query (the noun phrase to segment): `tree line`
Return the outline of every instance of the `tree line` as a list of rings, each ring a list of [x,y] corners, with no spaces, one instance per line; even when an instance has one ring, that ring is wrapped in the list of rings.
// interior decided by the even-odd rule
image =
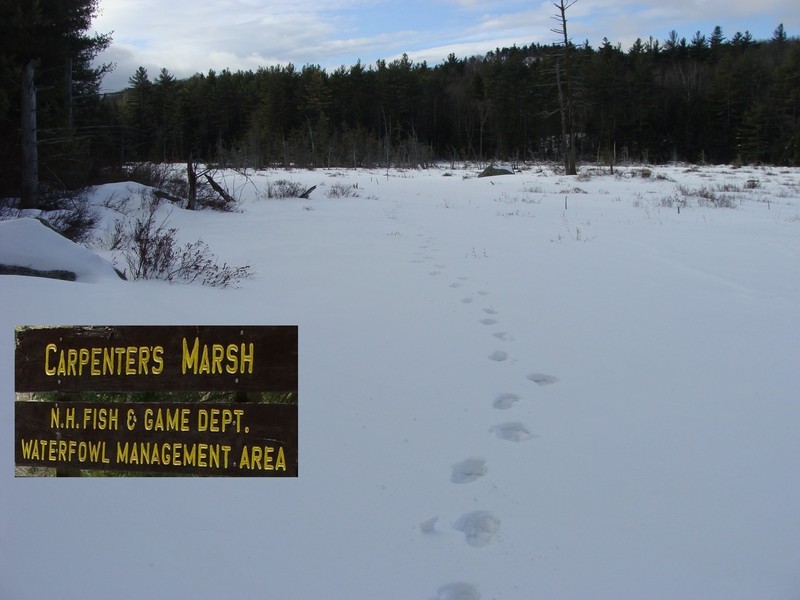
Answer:
[[[109,66],[91,67],[93,58],[111,42],[109,36],[87,36],[88,24],[99,0],[0,0],[0,19],[31,24],[0,51],[0,195],[19,195],[21,143],[19,96],[24,67],[35,57],[41,182],[46,186],[69,188],[114,175],[126,163],[142,161],[166,162],[209,161],[234,166],[418,166],[441,160],[560,161],[572,149],[580,160],[613,164],[623,161],[800,164],[800,39],[790,38],[780,24],[770,40],[756,41],[747,31],[727,38],[718,26],[707,37],[699,31],[688,41],[673,31],[666,40],[637,40],[628,50],[605,39],[597,49],[587,44],[535,44],[498,49],[481,56],[459,58],[452,54],[435,67],[403,57],[327,71],[317,65],[264,67],[254,71],[210,71],[179,80],[165,69],[154,75],[140,66],[121,93],[101,95],[98,86]],[[572,136],[563,136],[561,80],[567,75],[560,66],[566,52],[569,57],[569,81]],[[72,15],[72,20],[42,17],[48,13]],[[55,33],[53,23],[68,23]]]
[[[110,101],[126,133],[117,139],[119,160],[183,161],[191,153],[209,160],[251,165],[350,166],[421,165],[434,160],[559,160],[566,150],[561,127],[556,67],[564,52],[563,44],[525,46],[499,49],[480,56],[458,59],[454,54],[435,67],[402,58],[369,66],[360,63],[328,72],[317,65],[264,67],[254,72],[211,71],[178,81],[164,69],[154,79],[141,67],[130,79],[128,89]],[[667,40],[637,40],[627,51],[607,40],[596,50],[587,44],[571,47],[571,81],[574,99],[575,149],[580,160],[611,162],[615,160],[766,163],[800,165],[800,40],[789,38],[781,25],[770,41],[756,41],[746,32],[727,40],[718,26],[708,38],[698,31],[689,42],[673,31]]]

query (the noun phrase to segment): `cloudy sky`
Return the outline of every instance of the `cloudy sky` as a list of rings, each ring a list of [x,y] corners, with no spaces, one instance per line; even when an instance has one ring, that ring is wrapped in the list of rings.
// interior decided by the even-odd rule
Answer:
[[[180,78],[211,69],[254,70],[261,66],[317,64],[329,70],[361,62],[369,66],[379,59],[393,60],[405,52],[414,60],[436,65],[453,52],[457,57],[477,56],[501,46],[556,42],[553,1],[520,0],[168,0],[100,0],[101,15],[94,22],[97,32],[112,33],[114,43],[98,60],[116,64],[116,70],[103,81],[106,92],[121,89],[139,65],[146,67],[153,79],[163,67]],[[796,0],[578,0],[568,13],[570,37],[578,44],[586,40],[596,48],[605,37],[627,49],[637,37],[664,40],[673,29],[688,40],[699,30],[706,36],[719,24],[727,38],[747,29],[757,39],[769,39],[777,25],[782,22],[790,36],[800,35],[800,10]]]

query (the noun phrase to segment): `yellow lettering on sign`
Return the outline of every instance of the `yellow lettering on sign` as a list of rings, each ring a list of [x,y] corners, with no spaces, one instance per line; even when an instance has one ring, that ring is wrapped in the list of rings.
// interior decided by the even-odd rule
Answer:
[[[119,408],[97,407],[84,407],[83,414],[83,429],[106,430],[119,430]]]
[[[44,368],[46,376],[83,376],[87,373],[92,376],[125,375],[129,376],[146,375],[160,375],[164,370],[163,346],[94,347],[88,348],[72,348],[60,349],[56,343],[50,343],[45,346],[44,359]]]
[[[254,366],[254,344],[250,343],[246,350],[244,342],[241,345],[240,371],[239,372],[243,374],[245,373],[245,366],[246,366],[248,374],[252,374]]]
[[[67,358],[66,375],[77,375],[78,352],[75,348],[70,348],[67,352]]]
[[[55,353],[57,349],[57,344],[51,343],[46,345],[45,350],[45,374],[48,376],[56,376],[56,367],[50,365],[50,356],[51,352]]]
[[[242,422],[241,418],[244,413],[244,409],[213,408],[209,409],[198,409],[197,431],[223,432],[233,429],[239,434],[242,429]]]
[[[232,446],[221,444],[195,443],[190,444],[165,442],[116,442],[116,464],[125,465],[159,465],[185,467],[196,467],[214,469],[227,469],[229,465],[229,453]],[[22,452],[34,453],[36,448],[24,448]]]
[[[198,369],[199,338],[196,337],[191,351],[189,351],[186,338],[182,338],[182,374],[185,374],[191,370],[196,374]]]
[[[191,409],[187,408],[163,409],[160,408],[156,409],[147,408],[144,412],[143,422],[145,430],[150,431],[181,431],[186,432],[190,430],[189,421],[189,417]]]
[[[26,460],[57,463],[81,463],[110,464],[105,441],[83,441],[56,439],[49,440],[43,439],[36,439],[28,440],[21,438],[20,442],[22,457]]]
[[[149,348],[145,347],[140,347],[138,355],[138,374],[148,374],[149,370],[149,366],[148,362],[150,357],[150,352]]]
[[[114,348],[103,348],[103,372],[106,373],[113,374],[114,370],[115,358]]]
[[[190,349],[187,338],[182,338],[182,361],[181,370],[182,374],[221,374],[225,372],[229,374],[253,374],[255,355],[253,343],[230,344],[226,346],[221,344],[201,344],[199,337],[195,337]]]
[[[136,359],[137,347],[127,347],[125,350],[126,357],[125,362],[125,375],[137,375],[136,366]]]
[[[154,346],[153,351],[153,360],[154,364],[151,372],[155,375],[160,375],[163,371],[164,365],[163,356],[164,348],[161,346]]]
[[[96,376],[101,375],[101,369],[100,371],[102,349],[97,347],[91,349],[91,369],[90,371],[91,375]]]
[[[286,460],[284,450],[282,446],[277,446],[277,453],[273,460],[273,455],[275,448],[271,446],[264,446],[263,448],[259,446],[243,446],[238,465],[240,469],[257,470],[277,470],[286,471]]]

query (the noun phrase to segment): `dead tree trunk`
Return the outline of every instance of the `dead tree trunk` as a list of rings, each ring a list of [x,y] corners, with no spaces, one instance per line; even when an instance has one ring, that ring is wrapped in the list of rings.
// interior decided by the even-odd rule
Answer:
[[[34,60],[32,59],[25,66],[22,78],[21,107],[22,182],[20,208],[37,208],[39,204],[39,196],[38,192],[39,184],[38,151],[37,132],[35,75]]]
[[[208,181],[211,186],[223,200],[225,202],[232,205],[236,203],[235,199],[229,194],[206,172],[204,175]]]
[[[558,11],[558,16],[554,17],[560,26],[551,30],[563,37],[564,52],[563,56],[564,70],[564,81],[562,86],[559,67],[557,63],[556,71],[562,121],[562,132],[565,144],[564,155],[565,171],[567,175],[577,175],[576,162],[575,132],[574,115],[574,100],[572,87],[571,50],[571,45],[568,37],[566,12],[577,0],[568,1],[560,0],[554,5]]]
[[[190,153],[187,163],[187,175],[188,189],[187,210],[196,210],[197,194],[197,175],[195,165],[193,161],[192,154]]]

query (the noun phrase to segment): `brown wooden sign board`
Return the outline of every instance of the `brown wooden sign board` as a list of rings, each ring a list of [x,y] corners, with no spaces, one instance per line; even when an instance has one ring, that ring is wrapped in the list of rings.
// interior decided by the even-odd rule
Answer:
[[[22,328],[16,329],[15,384],[17,393],[33,393],[33,397],[19,397],[15,405],[15,457],[17,465],[78,469],[161,472],[201,475],[297,477],[298,465],[298,411],[296,402],[298,361],[298,328],[294,326],[91,326]],[[263,398],[258,392],[290,392],[276,395],[282,402],[208,402],[174,401],[139,402],[139,392],[147,392],[149,401],[155,392],[236,392],[236,398]],[[98,392],[103,401],[87,402],[81,393]],[[35,392],[55,392],[57,401],[45,400]],[[120,392],[118,401],[109,401],[107,392]]]
[[[295,326],[90,326],[86,327],[61,327],[19,328],[16,333],[15,383],[17,392],[46,391],[149,391],[158,390],[181,391],[297,391],[298,330]]]
[[[18,401],[15,405],[15,459],[17,465],[106,470],[165,472],[205,475],[250,476],[297,476],[298,459],[297,444],[297,404],[219,403],[172,404],[156,402],[142,403],[52,402]]]

